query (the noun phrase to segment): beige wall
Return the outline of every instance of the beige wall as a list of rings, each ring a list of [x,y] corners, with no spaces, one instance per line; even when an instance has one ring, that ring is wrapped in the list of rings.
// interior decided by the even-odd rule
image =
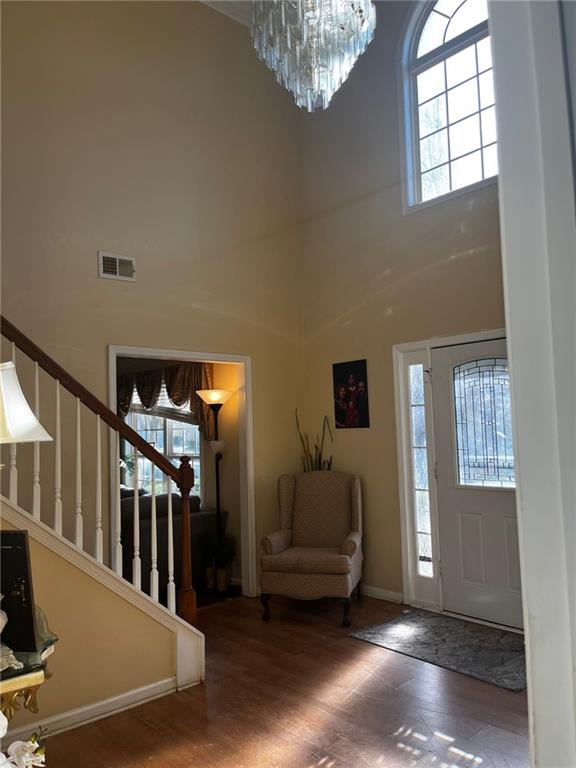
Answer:
[[[292,410],[300,405],[308,431],[317,432],[324,412],[332,416],[331,363],[365,357],[368,361],[372,429],[337,433],[334,466],[363,475],[366,501],[366,584],[395,592],[401,589],[400,545],[391,347],[394,343],[503,325],[496,186],[403,216],[400,189],[399,97],[396,86],[398,42],[408,5],[400,2],[380,3],[377,36],[326,113],[302,114],[252,53],[246,29],[198,3],[3,3],[3,119],[4,161],[3,312],[98,395],[107,399],[106,346],[113,344],[246,354],[253,357],[257,536],[277,526],[275,487],[277,475],[300,466]],[[97,280],[96,253],[98,248],[138,257],[136,284]]]
[[[41,686],[38,694],[39,714],[20,710],[10,723],[15,728],[106,699],[172,677],[176,674],[175,637],[172,633],[113,592],[34,540],[30,539],[31,562],[35,602],[45,611],[51,630],[60,637],[49,663],[53,677]],[[11,527],[6,521],[2,521],[2,529]]]
[[[409,5],[403,2],[379,3],[377,36],[325,113],[302,116],[304,186],[307,218],[306,249],[307,254],[305,328],[307,359],[308,424],[315,431],[325,412],[333,419],[331,363],[367,358],[371,425],[370,430],[339,430],[335,436],[335,468],[360,473],[364,482],[365,510],[365,584],[387,590],[402,591],[392,358],[392,344],[504,325],[503,317],[497,192],[496,185],[404,216],[401,209],[399,119],[400,98],[397,87],[398,42]]]
[[[276,397],[288,380],[302,381],[303,361],[300,296],[301,250],[297,226],[300,182],[296,124],[298,116],[288,95],[278,88],[252,52],[246,29],[197,2],[6,3],[2,4],[3,110],[3,313],[99,397],[108,400],[107,344],[246,354],[253,358],[256,489],[259,535],[275,524],[275,483],[278,473],[298,464],[292,427],[293,403]],[[133,284],[97,279],[97,249],[137,257],[137,283]],[[72,513],[72,499],[65,499],[67,515]]]

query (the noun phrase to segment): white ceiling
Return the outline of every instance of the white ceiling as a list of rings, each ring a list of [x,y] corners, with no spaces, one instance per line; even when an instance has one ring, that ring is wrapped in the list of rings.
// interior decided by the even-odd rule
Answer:
[[[248,27],[250,23],[250,12],[251,4],[249,0],[203,0],[204,3],[215,10],[231,18],[235,21]]]

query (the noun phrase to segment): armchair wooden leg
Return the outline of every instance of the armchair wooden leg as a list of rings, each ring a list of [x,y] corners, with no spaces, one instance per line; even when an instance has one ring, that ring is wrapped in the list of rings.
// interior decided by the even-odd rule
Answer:
[[[341,598],[342,610],[342,627],[350,627],[351,623],[349,617],[349,613],[351,605],[351,597]]]
[[[271,615],[269,605],[270,594],[266,593],[262,593],[260,596],[260,600],[263,607],[262,620],[265,621],[270,621]]]

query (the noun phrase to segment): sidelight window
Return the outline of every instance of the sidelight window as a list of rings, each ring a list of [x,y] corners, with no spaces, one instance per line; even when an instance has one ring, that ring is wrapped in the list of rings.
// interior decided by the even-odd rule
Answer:
[[[419,576],[434,577],[431,526],[429,474],[428,469],[428,454],[424,389],[424,366],[421,364],[409,365],[410,405],[410,422],[412,465],[412,478],[414,498],[414,506],[416,514],[416,541],[417,571]]]

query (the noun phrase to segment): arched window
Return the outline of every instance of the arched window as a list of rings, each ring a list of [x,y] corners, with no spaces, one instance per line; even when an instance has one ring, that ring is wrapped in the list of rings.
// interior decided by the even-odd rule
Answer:
[[[412,20],[404,46],[404,87],[406,124],[407,176],[406,181],[407,205],[412,206],[444,196],[496,176],[498,172],[496,145],[496,121],[491,50],[488,23],[487,0],[439,0],[429,3],[422,3]]]

